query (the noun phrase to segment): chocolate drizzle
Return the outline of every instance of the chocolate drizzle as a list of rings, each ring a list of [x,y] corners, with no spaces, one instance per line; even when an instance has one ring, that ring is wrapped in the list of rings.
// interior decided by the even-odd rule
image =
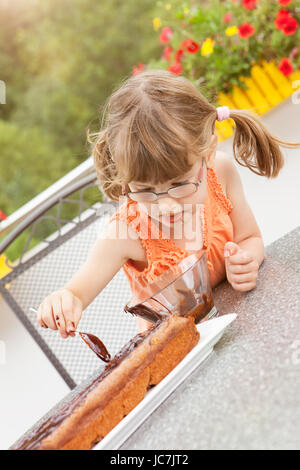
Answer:
[[[13,450],[37,450],[39,447],[42,441],[58,428],[61,424],[72,412],[101,381],[126,358],[129,354],[153,332],[161,325],[162,321],[159,321],[147,330],[134,336],[114,357],[107,365],[102,373],[68,403],[55,413],[47,420],[29,434],[29,436],[17,443]]]
[[[159,312],[154,310],[147,306],[142,303],[138,303],[140,304],[135,305],[132,307],[125,306],[124,311],[127,312],[131,313],[133,315],[137,315],[148,320],[152,322],[160,321],[167,318],[172,312],[171,312],[167,309],[169,312],[169,314],[164,312]],[[164,307],[162,303],[161,305],[165,308],[167,307]]]
[[[83,340],[98,357],[105,362],[109,362],[111,359],[111,357],[105,346],[101,340],[97,337],[91,334],[87,333],[79,332],[80,336]]]
[[[162,303],[153,297],[151,300],[159,303],[168,313],[164,311],[157,311],[142,303],[140,303],[131,307],[126,306],[124,310],[134,315],[138,315],[147,320],[153,322],[167,318],[171,315],[178,315],[186,317],[191,316],[195,319],[195,324],[200,321],[210,312],[214,305],[212,294],[210,291],[209,294],[204,293],[201,295],[188,289],[175,289],[180,294],[181,299],[172,312]]]

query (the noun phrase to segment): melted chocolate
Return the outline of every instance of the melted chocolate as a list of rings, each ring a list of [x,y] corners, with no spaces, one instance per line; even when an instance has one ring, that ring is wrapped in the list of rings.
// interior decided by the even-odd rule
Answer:
[[[105,362],[109,362],[111,359],[111,357],[105,346],[101,340],[97,337],[91,334],[80,332],[79,333],[80,336],[83,340],[98,357]]]
[[[82,391],[61,409],[56,412],[49,419],[43,423],[36,429],[31,432],[28,437],[17,443],[16,447],[12,448],[15,450],[34,450],[38,449],[41,442],[53,432],[72,412],[101,381],[116,367],[147,337],[151,333],[159,327],[162,321],[159,321],[147,330],[137,335],[130,340],[114,357],[107,365],[102,373]]]
[[[138,315],[143,318],[149,321],[154,322],[165,319],[170,315],[191,316],[195,319],[196,324],[210,312],[214,305],[212,294],[211,291],[209,294],[203,293],[202,296],[195,294],[192,290],[176,289],[182,298],[179,303],[173,311],[171,311],[157,299],[153,298],[152,299],[160,304],[165,309],[170,313],[156,311],[147,306],[142,303],[140,303],[132,307],[126,306],[124,310],[134,315]]]
[[[194,307],[196,300],[195,296],[192,291],[187,290],[177,289],[178,292],[183,295],[183,299],[178,306],[179,314],[185,317],[190,316],[194,318],[196,324],[198,323],[210,312],[214,305],[212,293],[208,295],[205,293],[202,294],[201,299],[202,300],[199,304],[197,299],[198,306]]]
[[[143,318],[147,319],[149,321],[154,322],[165,319],[172,313],[166,306],[156,299],[152,297],[152,300],[156,301],[158,303],[165,309],[170,313],[156,311],[147,306],[142,303],[140,303],[132,307],[125,306],[124,311],[130,313],[134,315],[138,315]]]
[[[148,321],[155,322],[158,320],[162,320],[167,314],[163,314],[152,309],[142,304],[138,304],[132,307],[127,307],[127,306],[124,308],[125,312],[129,312],[133,315],[137,315],[148,320]]]

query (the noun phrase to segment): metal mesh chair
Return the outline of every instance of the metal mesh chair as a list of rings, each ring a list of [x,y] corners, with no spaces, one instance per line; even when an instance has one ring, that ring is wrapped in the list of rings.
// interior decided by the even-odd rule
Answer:
[[[17,262],[6,262],[12,270],[0,280],[0,293],[69,386],[73,388],[91,374],[100,365],[99,360],[78,337],[63,340],[58,333],[48,329],[42,329],[38,324],[34,315],[29,311],[30,307],[37,307],[45,297],[55,290],[62,287],[85,260],[89,250],[113,213],[116,209],[116,204],[108,201],[91,203],[91,197],[86,197],[90,191],[96,191],[96,200],[101,200],[102,196],[97,185],[96,174],[93,173],[72,184],[69,188],[61,190],[29,215],[0,243],[0,255],[22,237],[24,244]],[[123,312],[123,308],[131,295],[128,282],[122,270],[117,274],[96,299],[85,309],[80,325],[80,330],[93,333],[100,337],[113,355],[137,332],[136,322],[134,318]],[[31,249],[32,243],[38,231],[49,230],[50,224],[57,229]],[[70,219],[65,218],[66,207],[75,215]],[[99,276],[101,273],[101,266],[99,266]]]

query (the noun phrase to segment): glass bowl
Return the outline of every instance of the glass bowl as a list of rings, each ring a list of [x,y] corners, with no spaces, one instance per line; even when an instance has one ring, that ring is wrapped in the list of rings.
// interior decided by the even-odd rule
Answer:
[[[154,283],[148,284],[139,296],[135,296],[125,307],[124,310],[132,314],[140,316],[148,321],[155,322],[164,318],[169,315],[192,316],[196,323],[206,320],[215,316],[218,312],[214,304],[206,256],[204,250],[200,255],[193,254],[182,260],[177,266],[179,269],[179,274],[175,275],[173,270],[169,270]]]

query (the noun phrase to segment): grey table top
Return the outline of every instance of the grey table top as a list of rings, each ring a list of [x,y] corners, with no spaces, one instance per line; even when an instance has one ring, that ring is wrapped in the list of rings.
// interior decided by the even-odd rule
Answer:
[[[215,288],[215,302],[221,314],[236,312],[239,316],[228,329],[207,360],[182,384],[171,395],[122,446],[120,450],[131,450],[150,449],[154,450],[221,449],[300,449],[300,296],[299,267],[300,249],[300,227],[269,246],[266,251],[267,258],[261,267],[257,287],[247,294],[235,292],[226,282]],[[68,402],[91,381],[91,377],[71,392],[35,425],[41,424],[54,412]],[[103,367],[92,375],[97,378]],[[22,438],[30,434],[30,430]]]
[[[238,318],[229,328],[210,356],[147,420],[122,446],[122,450],[149,449],[157,450],[180,449],[300,449],[300,284],[299,280],[300,240],[300,227],[275,242],[266,249],[267,258],[261,267],[257,287],[252,291],[245,294],[236,292],[225,282],[215,289],[215,302],[222,314],[233,312],[238,313]]]

